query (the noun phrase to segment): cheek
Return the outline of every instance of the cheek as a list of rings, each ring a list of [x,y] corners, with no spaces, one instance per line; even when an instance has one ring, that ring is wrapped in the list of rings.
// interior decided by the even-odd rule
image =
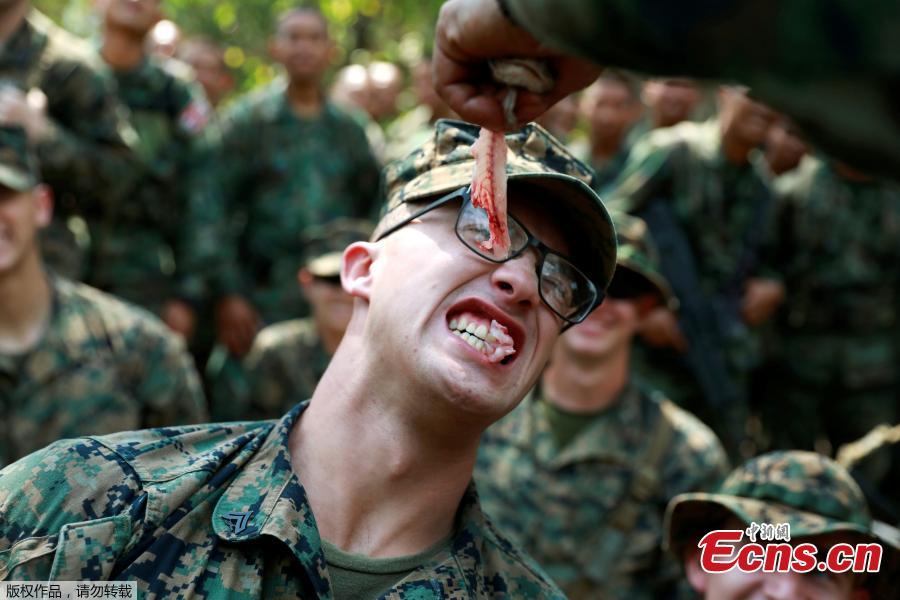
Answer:
[[[706,598],[721,600],[742,600],[751,597],[755,590],[761,589],[763,582],[759,573],[744,573],[735,569],[726,573],[714,574],[706,574],[707,580]]]

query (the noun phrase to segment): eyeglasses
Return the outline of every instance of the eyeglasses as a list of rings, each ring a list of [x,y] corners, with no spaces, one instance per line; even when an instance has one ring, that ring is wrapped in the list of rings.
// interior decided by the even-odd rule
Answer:
[[[538,288],[541,299],[554,313],[571,325],[582,322],[592,310],[602,302],[603,294],[590,279],[567,258],[551,249],[534,236],[510,214],[508,218],[508,227],[510,239],[510,248],[503,256],[483,247],[490,237],[490,227],[487,213],[482,209],[474,207],[471,202],[470,189],[465,187],[444,196],[425,206],[378,236],[376,242],[395,232],[428,212],[458,199],[462,201],[455,225],[455,232],[459,240],[469,249],[482,258],[495,263],[503,263],[516,258],[532,247],[538,251],[540,258],[535,265],[539,284]]]

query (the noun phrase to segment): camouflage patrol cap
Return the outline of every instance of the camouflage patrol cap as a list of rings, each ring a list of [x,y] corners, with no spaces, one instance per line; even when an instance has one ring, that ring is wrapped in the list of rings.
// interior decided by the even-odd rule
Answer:
[[[616,246],[615,231],[610,217],[600,199],[591,187],[594,177],[592,169],[574,157],[567,148],[539,125],[530,123],[518,131],[505,135],[508,148],[506,171],[509,183],[510,208],[514,207],[513,197],[524,190],[543,192],[561,222],[565,226],[572,259],[594,282],[601,291],[606,289],[615,268]],[[390,164],[385,168],[386,204],[383,215],[406,203],[420,203],[471,184],[474,164],[470,146],[479,138],[479,126],[456,120],[442,119],[435,122],[433,137],[409,155]]]
[[[23,129],[19,127],[0,127],[0,185],[13,190],[21,192],[29,190],[38,185],[39,179],[37,163],[28,145],[27,137]]]
[[[668,505],[665,517],[666,544],[679,556],[687,544],[694,544],[706,533],[719,527],[724,519],[732,514],[744,523],[789,523],[791,539],[837,532],[857,533],[865,537],[880,539],[873,531],[873,523],[866,500],[860,488],[845,469],[829,458],[817,453],[804,451],[778,451],[763,455],[749,461],[731,473],[714,493],[689,493],[676,496]]]
[[[642,279],[644,283],[658,295],[662,303],[668,307],[674,309],[678,307],[678,302],[674,295],[668,282],[659,270],[659,256],[646,222],[639,218],[619,211],[613,211],[611,214],[616,230],[618,246],[617,255],[617,269],[614,276],[614,280],[627,274],[633,274]]]
[[[342,254],[346,247],[355,242],[370,239],[374,226],[370,221],[359,219],[339,218],[322,225],[313,226],[304,230],[302,237],[305,250],[304,255],[304,267],[317,277],[333,277],[340,274]]]

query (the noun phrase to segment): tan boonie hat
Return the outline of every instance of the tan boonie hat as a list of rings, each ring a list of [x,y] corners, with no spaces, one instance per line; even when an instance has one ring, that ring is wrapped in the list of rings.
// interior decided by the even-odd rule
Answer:
[[[567,148],[539,125],[530,123],[518,131],[506,134],[510,208],[514,207],[515,192],[523,186],[546,193],[547,203],[552,204],[559,219],[568,229],[566,233],[572,260],[592,280],[599,290],[605,290],[615,269],[616,255],[615,229],[610,217],[598,196],[591,187],[594,177],[593,170],[571,154]],[[479,138],[479,126],[457,120],[441,119],[436,122],[431,139],[405,157],[391,163],[385,168],[386,204],[384,214],[405,203],[420,203],[471,184],[474,164],[470,146]]]
[[[25,131],[19,127],[0,127],[0,185],[9,189],[21,192],[27,191],[40,184],[37,163],[29,147]]]
[[[323,225],[313,226],[304,230],[302,237],[305,250],[304,255],[304,267],[313,275],[317,277],[334,277],[340,274],[342,254],[346,247],[355,242],[369,239],[373,231],[374,225],[369,221],[360,219],[338,218]]]
[[[650,288],[654,290],[664,305],[671,309],[677,309],[678,303],[677,299],[674,295],[668,282],[659,270],[659,255],[647,225],[641,218],[614,210],[611,214],[616,230],[618,244],[617,257],[617,270],[614,279],[626,272],[630,272],[639,276],[644,279]]]

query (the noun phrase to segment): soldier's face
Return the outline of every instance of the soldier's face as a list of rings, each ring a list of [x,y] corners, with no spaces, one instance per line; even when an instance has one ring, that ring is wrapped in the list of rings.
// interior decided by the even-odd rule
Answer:
[[[553,360],[576,360],[580,362],[592,362],[601,363],[628,350],[639,325],[642,311],[639,301],[617,299],[610,296],[581,323],[572,327],[559,337],[553,355]]]
[[[766,158],[775,173],[782,173],[796,167],[808,150],[807,146],[796,130],[785,119],[781,119],[771,127],[768,133],[766,143]]]
[[[0,186],[0,274],[8,273],[16,268],[29,253],[38,252],[38,231],[49,224],[52,216],[52,202],[49,189],[44,186],[39,186],[31,191],[19,192]]]
[[[504,415],[520,401],[539,375],[564,323],[543,302],[539,294],[535,250],[529,250],[513,260],[498,264],[483,259],[461,243],[454,232],[459,203],[452,203],[427,213],[379,242],[365,245],[374,248],[374,257],[368,270],[372,280],[364,295],[348,288],[351,293],[366,299],[365,336],[371,343],[371,353],[389,376],[420,392],[423,403],[441,400],[472,421],[485,426]],[[495,362],[452,330],[450,324],[463,320],[490,327],[493,320],[507,329],[516,353],[502,362]],[[511,194],[510,213],[549,247],[564,253],[569,249],[549,210]],[[344,256],[346,269],[349,249]]]
[[[596,88],[585,97],[584,104],[585,115],[589,120],[593,136],[617,140],[621,138],[640,116],[641,112],[641,105],[625,84],[615,81],[606,81],[602,80],[596,84]]]
[[[162,17],[161,8],[161,0],[102,0],[102,6],[107,24],[113,26],[130,31],[138,35],[146,35]]]
[[[319,325],[333,331],[345,331],[352,313],[352,297],[347,294],[340,285],[339,277],[335,282],[313,276],[305,267],[298,274],[298,280],[305,296],[310,303],[314,318]]]
[[[692,112],[701,99],[700,89],[689,80],[682,79],[649,81],[645,86],[643,96],[645,102],[653,114],[654,120],[663,126],[671,126],[690,118]]]
[[[273,58],[284,66],[291,80],[310,81],[318,81],[330,63],[333,45],[328,35],[327,27],[322,17],[314,12],[306,11],[295,11],[285,16],[279,26],[270,48]]]
[[[702,570],[699,565],[699,555],[694,551],[685,562],[686,576],[691,586],[707,600],[853,600],[862,596],[858,596],[854,588],[856,580],[853,572],[837,573],[829,571],[821,572],[816,569],[809,573],[766,573],[762,571],[747,573],[734,569],[724,573],[709,574]],[[829,535],[802,539],[792,540],[792,544],[813,541],[819,550],[819,556],[825,556],[829,547],[840,541],[849,541],[838,535]]]
[[[729,89],[720,92],[720,117],[723,128],[723,136],[732,138],[743,145],[754,147],[762,145],[765,141],[769,130],[777,117],[777,113],[761,103],[755,102],[742,93]]]

